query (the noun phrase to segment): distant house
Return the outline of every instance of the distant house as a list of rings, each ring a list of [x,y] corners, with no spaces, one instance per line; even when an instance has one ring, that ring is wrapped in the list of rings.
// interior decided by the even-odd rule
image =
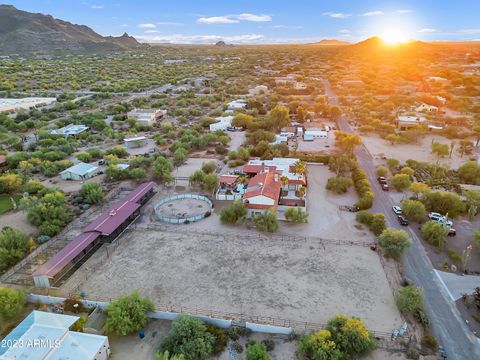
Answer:
[[[110,354],[110,344],[107,336],[97,335],[74,331],[70,331],[70,327],[81,318],[78,316],[74,316],[34,310],[15,328],[1,341],[6,345],[0,347],[0,359],[29,359],[42,360],[53,359],[88,360],[107,360]]]
[[[449,80],[445,78],[436,76],[431,76],[426,79],[432,82],[445,83],[449,82]]]
[[[304,84],[306,83],[296,81],[293,85],[293,88],[296,90],[303,90],[307,89],[307,84]]]
[[[251,89],[249,89],[249,95],[252,96],[258,96],[264,94],[268,92],[268,87],[265,85],[258,85]]]
[[[243,99],[237,99],[239,100],[235,100],[228,103],[227,106],[226,112],[228,113],[232,113],[238,110],[241,110],[247,107],[247,101]]]
[[[275,137],[275,141],[270,144],[274,145],[278,145],[282,143],[288,143],[289,137],[288,135],[282,134],[276,134]]]
[[[324,138],[328,138],[328,131],[316,128],[310,128],[304,131],[304,141],[306,137],[308,140],[305,141],[312,141],[309,139]]]
[[[143,125],[152,125],[161,119],[166,115],[167,111],[158,109],[135,109],[127,113],[127,117],[134,119],[139,123]]]
[[[99,171],[99,167],[86,163],[81,162],[68,168],[60,172],[61,177],[66,180],[86,180],[92,178],[97,175]]]
[[[89,127],[84,125],[79,124],[81,125],[70,124],[70,125],[57,129],[51,130],[50,134],[57,135],[61,135],[67,137],[71,136],[75,136],[89,129]]]
[[[427,113],[436,112],[438,111],[438,107],[431,105],[430,105],[423,103],[415,108],[415,111],[420,112],[425,112]]]
[[[30,97],[26,98],[0,98],[0,112],[11,112],[23,109],[26,110],[36,107],[44,106],[52,104],[56,102],[56,98],[41,98]]]
[[[124,146],[127,148],[135,148],[142,147],[146,145],[148,140],[147,139],[145,136],[137,136],[139,137],[125,138],[124,141]]]
[[[397,126],[399,130],[404,131],[416,126],[422,124],[426,123],[427,119],[423,116],[398,116],[397,119]]]
[[[209,126],[210,132],[215,132],[219,130],[226,131],[228,127],[232,127],[233,116],[227,116],[223,117],[218,117],[215,119],[217,121]]]

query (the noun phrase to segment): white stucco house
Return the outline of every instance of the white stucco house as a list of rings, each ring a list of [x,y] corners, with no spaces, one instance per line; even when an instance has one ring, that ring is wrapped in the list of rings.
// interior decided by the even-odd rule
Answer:
[[[210,124],[209,129],[211,133],[215,132],[219,130],[226,131],[228,127],[232,127],[233,116],[226,116],[222,117],[219,117],[215,118],[216,122],[212,124]]]

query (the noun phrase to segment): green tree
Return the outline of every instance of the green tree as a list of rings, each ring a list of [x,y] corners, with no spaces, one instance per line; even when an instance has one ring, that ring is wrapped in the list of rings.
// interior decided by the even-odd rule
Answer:
[[[401,173],[404,174],[408,175],[410,178],[414,175],[415,171],[410,167],[406,166],[401,169]]]
[[[182,316],[173,321],[170,331],[160,346],[160,352],[168,351],[172,354],[184,355],[185,360],[200,360],[207,359],[212,352],[215,338],[212,334],[208,332],[204,323],[198,319],[188,316]]]
[[[289,109],[283,106],[279,105],[278,105],[270,112],[269,123],[270,127],[273,131],[277,131],[281,129],[281,128],[290,124]]]
[[[424,194],[431,190],[430,186],[427,185],[427,184],[419,182],[414,182],[410,185],[410,189],[414,194],[416,199],[420,198],[419,197],[419,194]]]
[[[411,186],[410,176],[406,174],[397,174],[393,176],[393,177],[390,181],[390,183],[396,190],[401,192],[407,189]]]
[[[361,144],[361,139],[359,135],[340,131],[336,131],[335,134],[336,142],[345,152],[347,154],[351,156],[353,153],[356,147]]]
[[[347,192],[349,187],[353,186],[353,182],[351,178],[340,176],[335,176],[328,179],[326,187],[327,190],[334,192],[338,194],[342,194]]]
[[[98,184],[93,182],[87,182],[82,185],[82,186],[79,192],[82,197],[84,198],[87,203],[92,204],[97,204],[101,202],[104,196],[103,191],[101,185]]]
[[[254,341],[247,345],[246,352],[246,360],[269,360],[271,359],[269,355],[268,354],[266,347],[262,342]]]
[[[8,227],[4,227],[0,232],[0,273],[4,272],[5,270],[14,265],[19,261],[26,255],[29,250],[29,237],[20,230]]]
[[[421,229],[422,234],[425,240],[429,243],[433,245],[438,246],[442,250],[443,250],[445,239],[448,233],[448,229],[442,224],[438,223],[434,221],[429,221],[423,225]]]
[[[384,250],[386,255],[395,259],[399,259],[407,248],[411,246],[411,241],[408,236],[406,232],[402,230],[390,229],[385,229],[379,237],[379,243]]]
[[[369,226],[370,230],[377,236],[381,235],[384,230],[386,229],[387,224],[384,213],[374,213],[372,219],[372,220]]]
[[[297,224],[302,223],[307,223],[308,221],[308,214],[303,210],[299,208],[289,207],[285,212],[285,217],[287,221]]]
[[[119,335],[126,335],[138,331],[146,325],[148,321],[147,313],[154,310],[154,305],[150,298],[146,297],[142,298],[138,292],[134,291],[131,295],[123,296],[112,302],[104,309],[107,316],[106,327],[107,331],[113,332]]]
[[[185,360],[185,358],[182,354],[178,355],[172,355],[171,357],[169,351],[164,351],[166,352],[159,352],[155,354],[155,359],[153,360]]]
[[[382,177],[386,177],[388,174],[388,170],[387,168],[383,166],[378,166],[376,170],[377,176]]]
[[[423,306],[423,290],[418,287],[412,285],[400,288],[396,297],[396,302],[398,307],[401,312],[409,314],[415,314],[418,310],[422,310]]]
[[[423,203],[419,201],[415,200],[404,200],[402,203],[402,210],[406,217],[411,221],[413,221],[419,223],[423,222],[423,221],[427,216],[427,212]]]
[[[440,158],[447,156],[449,153],[449,148],[448,144],[442,144],[437,142],[433,142],[431,146],[432,153],[436,155],[437,157],[437,165],[438,163]]]
[[[399,166],[400,162],[398,159],[393,158],[389,158],[386,160],[387,166],[390,170],[391,170]]]
[[[233,225],[237,225],[245,221],[247,213],[247,209],[246,209],[241,201],[235,200],[230,204],[224,207],[220,212],[220,218],[221,222],[226,224]]]
[[[202,185],[202,189],[207,192],[211,193],[217,188],[218,184],[218,179],[217,175],[213,173],[209,173],[204,176]]]
[[[360,319],[353,317],[350,318],[344,315],[338,314],[327,323],[326,329],[331,333],[332,339],[339,349],[350,357],[358,357],[369,353],[375,349],[376,343],[374,336],[369,331],[365,324]]]
[[[202,171],[207,174],[214,173],[216,169],[216,165],[215,161],[210,161],[202,163]]]
[[[232,121],[232,126],[238,127],[247,128],[247,129],[251,127],[253,123],[254,117],[250,115],[242,113],[237,113],[234,117]]]
[[[307,173],[307,167],[306,163],[300,160],[293,164],[293,171],[295,174],[299,174],[306,175]]]
[[[173,169],[173,166],[171,161],[162,156],[158,156],[154,161],[152,165],[152,170],[154,177],[158,179],[167,183],[172,181],[173,179],[171,173]]]
[[[298,343],[298,354],[302,359],[311,360],[342,360],[346,358],[345,354],[338,348],[336,343],[333,340],[330,331],[326,330],[320,330],[315,333],[302,336]]]
[[[465,163],[458,168],[458,174],[460,178],[464,183],[469,184],[480,185],[480,165],[475,161],[470,161]]]
[[[443,214],[447,214],[452,217],[456,217],[465,211],[465,205],[464,203],[457,194],[450,192],[435,191],[431,191],[426,193],[422,199],[422,201],[425,205],[426,209],[429,211],[437,212]]]
[[[23,182],[21,176],[17,174],[11,173],[5,173],[7,174],[0,175],[0,193],[13,193],[20,189],[20,186],[21,188]]]
[[[279,226],[276,214],[274,211],[269,210],[255,216],[253,220],[258,230],[264,231],[273,232],[277,231]]]
[[[22,291],[18,291],[14,289],[8,288],[0,288],[0,324],[7,320],[15,317],[22,311],[26,304],[26,294]]]

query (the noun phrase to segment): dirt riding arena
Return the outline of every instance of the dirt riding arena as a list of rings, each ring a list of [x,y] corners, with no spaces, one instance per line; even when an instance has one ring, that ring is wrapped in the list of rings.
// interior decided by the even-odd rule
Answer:
[[[157,305],[182,306],[231,313],[317,323],[324,323],[336,313],[342,313],[363,318],[372,330],[388,332],[400,326],[401,320],[377,254],[368,247],[358,246],[335,245],[310,238],[296,241],[265,237],[260,234],[249,237],[233,233],[220,234],[196,232],[180,227],[166,227],[155,229],[150,226],[140,225],[135,229],[125,233],[118,248],[106,259],[102,248],[78,270],[62,287],[63,292],[84,291],[88,297],[115,298],[135,290],[152,297]]]
[[[188,198],[182,199],[177,199],[163,204],[156,208],[156,213],[161,216],[164,217],[178,218],[191,217],[206,213],[211,210],[209,204],[204,201],[198,199]]]

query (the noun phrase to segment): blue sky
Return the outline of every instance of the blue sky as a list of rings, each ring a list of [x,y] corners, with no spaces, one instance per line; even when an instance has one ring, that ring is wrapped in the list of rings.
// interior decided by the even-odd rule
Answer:
[[[428,41],[437,40],[480,40],[480,0],[413,0],[399,1],[339,0],[335,1],[313,0],[207,0],[153,0],[149,1],[101,0],[18,0],[7,2],[22,10],[45,13],[74,23],[88,25],[102,35],[118,35],[127,32],[142,41],[182,43],[210,43],[223,40],[229,43],[277,43],[310,42],[332,38],[350,41],[359,41],[371,36],[395,33],[403,37]]]

